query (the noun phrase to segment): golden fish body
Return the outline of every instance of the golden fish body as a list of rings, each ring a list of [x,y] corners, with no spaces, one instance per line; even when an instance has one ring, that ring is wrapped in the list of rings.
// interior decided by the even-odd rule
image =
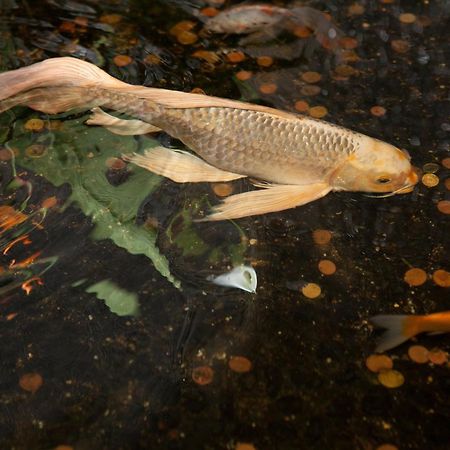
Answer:
[[[212,97],[165,90],[175,99],[167,104],[156,102],[164,96],[164,90],[148,88],[148,99],[135,100],[121,93],[95,89],[91,91],[92,98],[102,99],[102,103],[113,109],[120,109],[160,128],[181,141],[210,164],[223,170],[241,174],[280,184],[304,185],[320,182],[327,182],[332,190],[357,190],[369,192],[391,192],[417,183],[417,176],[409,161],[409,156],[401,150],[389,144],[342,127],[322,121],[265,107],[230,101],[230,105],[220,102],[216,105]],[[189,104],[181,108],[175,106],[177,98],[181,104],[189,97]],[[193,95],[199,106],[189,106]],[[209,102],[211,106],[203,105]]]
[[[211,218],[215,220],[281,210],[307,203],[323,196],[332,190],[379,192],[396,192],[416,184],[418,179],[405,152],[389,144],[335,125],[263,106],[202,95],[129,85],[110,76],[92,64],[72,58],[54,58],[28,67],[0,74],[0,111],[18,104],[26,104],[41,111],[53,113],[81,107],[86,109],[101,106],[130,114],[141,121],[144,133],[154,126],[179,139],[200,157],[164,149],[128,158],[132,162],[179,182],[200,181],[223,181],[249,176],[271,183],[265,190],[248,192],[227,198]],[[98,116],[87,123],[121,127],[120,134],[127,134],[127,122],[110,116],[108,120]],[[133,119],[129,134],[136,134],[140,122]]]
[[[332,125],[304,118],[295,117],[291,119],[274,116],[267,112],[251,111],[243,109],[214,107],[208,108],[164,109],[160,117],[151,122],[180,140],[209,163],[224,170],[241,174],[276,183],[305,185],[328,179],[337,166],[344,162],[348,156],[355,152],[360,144],[357,134]]]

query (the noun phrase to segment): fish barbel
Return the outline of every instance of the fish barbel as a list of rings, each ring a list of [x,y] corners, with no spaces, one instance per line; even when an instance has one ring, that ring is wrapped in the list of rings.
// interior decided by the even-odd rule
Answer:
[[[127,156],[126,160],[178,182],[226,181],[248,176],[267,182],[254,184],[262,189],[231,196],[215,208],[206,220],[218,220],[236,218],[282,210],[302,205],[324,196],[331,191],[359,191],[385,193],[401,192],[417,183],[418,177],[411,165],[407,153],[389,144],[333,124],[259,105],[196,94],[130,85],[115,79],[93,64],[70,57],[50,59],[19,69],[0,74],[0,112],[19,104],[47,113],[57,113],[75,108],[94,109],[94,114],[87,124],[101,125],[121,134],[138,134],[161,129],[180,140],[201,158],[183,151],[171,150],[161,147],[147,151],[144,155]],[[128,121],[113,117],[100,110],[100,106],[132,115],[136,119]]]

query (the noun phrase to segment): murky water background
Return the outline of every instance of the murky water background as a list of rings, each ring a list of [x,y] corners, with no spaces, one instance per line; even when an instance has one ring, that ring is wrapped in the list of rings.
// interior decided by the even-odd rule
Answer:
[[[188,91],[201,89],[211,95],[254,101],[292,111],[304,111],[408,149],[415,165],[437,175],[439,183],[431,188],[420,183],[411,194],[382,199],[368,198],[359,193],[336,193],[300,208],[231,222],[192,223],[195,214],[220,200],[209,183],[178,185],[134,167],[123,167],[114,157],[158,144],[178,146],[168,135],[121,137],[84,125],[87,113],[50,117],[21,107],[0,115],[1,238],[0,275],[0,440],[2,449],[126,449],[144,448],[223,449],[375,449],[387,443],[401,449],[450,448],[449,364],[414,363],[407,354],[410,343],[388,352],[405,382],[396,388],[385,387],[364,363],[376,346],[376,336],[366,320],[378,313],[426,314],[450,309],[449,291],[432,278],[437,270],[450,270],[448,229],[450,113],[448,98],[449,57],[448,32],[450,9],[448,2],[364,1],[309,2],[310,6],[327,11],[349,39],[340,51],[328,50],[313,36],[283,36],[269,44],[241,48],[236,36],[202,35],[200,21],[188,12],[210,6],[222,8],[221,2],[96,1],[0,1],[0,66],[5,71],[61,54],[85,58],[127,82]],[[257,294],[213,286],[206,278],[242,262],[252,265],[258,273]],[[449,336],[420,336],[420,345],[449,352]],[[428,279],[418,286],[408,286],[403,277],[410,268],[422,268]],[[325,276],[317,267],[324,258],[336,264],[336,272]],[[320,286],[320,295],[310,299],[301,292],[309,282]],[[187,39],[172,28],[183,20],[192,21]],[[249,189],[246,180],[232,183],[233,193]],[[317,230],[328,230],[332,239],[319,241]],[[414,21],[398,19],[403,13],[415,14]]]

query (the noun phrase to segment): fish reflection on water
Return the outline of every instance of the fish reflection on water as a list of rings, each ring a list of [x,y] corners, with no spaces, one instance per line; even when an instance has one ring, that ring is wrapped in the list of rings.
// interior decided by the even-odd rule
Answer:
[[[407,153],[387,143],[326,122],[258,105],[208,96],[132,85],[117,80],[93,64],[73,58],[66,57],[49,59],[31,66],[0,74],[0,112],[22,103],[45,113],[56,113],[78,108],[89,109],[102,106],[137,117],[130,124],[118,118],[113,125],[121,128],[122,134],[148,133],[150,124],[155,130],[160,129],[180,140],[202,158],[186,152],[159,147],[139,155],[126,156],[126,160],[178,182],[228,181],[249,176],[264,181],[253,183],[261,189],[231,196],[215,208],[206,220],[232,219],[282,210],[299,206],[320,198],[332,191],[358,191],[384,193],[395,193],[404,191],[417,183],[418,177],[410,162]],[[109,119],[96,111],[96,123],[111,126]]]
[[[382,335],[376,350],[380,353],[393,348],[405,342],[420,333],[437,334],[446,333],[450,332],[450,311],[446,311],[425,315],[378,315],[370,318],[370,322],[377,326],[388,330]]]

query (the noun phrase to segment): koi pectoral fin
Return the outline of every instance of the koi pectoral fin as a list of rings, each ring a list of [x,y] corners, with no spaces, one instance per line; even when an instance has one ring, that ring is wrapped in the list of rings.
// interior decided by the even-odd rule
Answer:
[[[308,185],[264,185],[264,189],[244,193],[231,196],[227,198],[219,205],[213,208],[213,212],[204,219],[200,219],[200,221],[214,221],[239,218],[249,216],[279,211],[296,207],[308,203],[324,196],[332,189],[327,183],[317,183]]]
[[[123,156],[124,159],[157,174],[164,176],[178,183],[193,182],[206,182],[229,181],[245,177],[244,175],[224,171],[210,165],[201,159],[187,152],[174,149],[169,149],[162,147],[156,147],[146,151],[143,155],[136,154]]]
[[[135,119],[127,120],[118,118],[107,113],[98,107],[92,108],[92,114],[88,120],[85,123],[89,125],[93,125],[102,126],[114,134],[123,135],[139,135],[161,131],[160,128],[154,126],[148,123]]]

